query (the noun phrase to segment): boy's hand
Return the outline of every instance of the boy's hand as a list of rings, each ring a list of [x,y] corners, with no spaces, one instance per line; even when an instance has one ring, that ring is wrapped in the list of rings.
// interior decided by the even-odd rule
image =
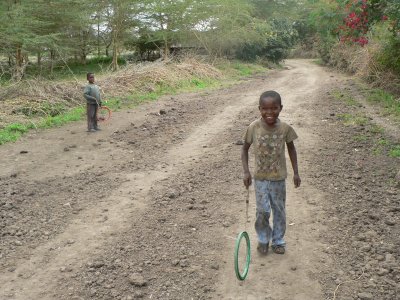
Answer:
[[[298,174],[296,174],[293,176],[293,180],[295,188],[299,187],[301,183],[301,180]]]
[[[247,190],[249,187],[252,183],[252,178],[250,173],[249,172],[245,172],[244,174],[243,181],[246,188]]]

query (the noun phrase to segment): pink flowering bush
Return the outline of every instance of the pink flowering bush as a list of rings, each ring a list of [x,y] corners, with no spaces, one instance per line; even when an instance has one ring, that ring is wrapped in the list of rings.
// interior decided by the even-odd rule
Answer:
[[[365,46],[368,42],[367,34],[373,24],[379,21],[384,21],[388,20],[388,16],[383,13],[388,6],[388,1],[364,0],[348,0],[346,1],[338,1],[340,7],[339,9],[344,11],[345,16],[343,19],[343,24],[338,27],[336,31],[339,35],[341,42],[350,42],[359,44],[361,46]]]

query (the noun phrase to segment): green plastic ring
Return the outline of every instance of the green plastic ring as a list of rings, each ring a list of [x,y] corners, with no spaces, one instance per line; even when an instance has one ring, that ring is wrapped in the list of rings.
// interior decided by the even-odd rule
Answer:
[[[234,256],[234,264],[236,276],[238,280],[244,281],[247,276],[249,269],[250,262],[251,258],[250,247],[250,241],[248,233],[245,231],[241,232],[240,232],[236,240]],[[245,237],[247,248],[246,264],[242,273],[240,273],[239,269],[238,254],[241,241]]]

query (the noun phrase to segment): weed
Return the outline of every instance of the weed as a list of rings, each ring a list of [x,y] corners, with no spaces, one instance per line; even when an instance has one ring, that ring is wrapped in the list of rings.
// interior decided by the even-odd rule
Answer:
[[[368,140],[368,137],[364,135],[355,135],[357,136],[353,136],[353,140],[360,142],[364,142]]]
[[[394,145],[389,151],[389,155],[390,157],[399,158],[400,156],[400,144],[396,145]]]
[[[368,118],[364,116],[355,116],[351,114],[339,114],[338,117],[339,119],[343,120],[345,125],[348,126],[354,126],[356,125],[363,126],[367,125],[368,121]]]
[[[388,146],[390,144],[387,140],[383,139],[379,139],[381,140],[378,140],[377,144],[381,146]]]
[[[378,134],[382,134],[384,132],[384,128],[378,125],[374,124],[372,124],[369,130],[371,133]]]
[[[258,73],[263,72],[267,69],[266,68],[258,64],[246,63],[244,63],[240,61],[236,61],[232,63],[226,63],[226,61],[221,62],[223,63],[217,63],[217,68],[227,74],[234,78],[236,77],[249,76]]]
[[[376,89],[369,91],[369,94],[367,98],[368,101],[374,103],[381,105],[384,107],[387,114],[393,115],[397,117],[400,117],[400,99],[389,93],[382,90]]]
[[[191,80],[192,85],[193,83],[196,87],[201,88],[205,88],[207,84],[207,83],[199,79],[195,79],[197,78]]]
[[[388,156],[395,158],[399,158],[400,156],[400,144],[396,144],[394,145],[389,141],[385,139],[379,139],[373,149],[373,154],[378,155],[383,153],[384,150],[387,154],[388,152]]]
[[[333,96],[337,99],[345,103],[349,106],[357,106],[361,105],[350,95],[342,92],[343,91],[337,90],[335,91],[333,91]]]
[[[29,126],[22,124],[18,123],[14,123],[7,126],[1,130],[0,131],[0,145],[9,142],[13,142],[17,140],[21,135],[25,133],[30,129]]]
[[[234,65],[234,68],[239,71],[239,75],[243,76],[247,76],[252,75],[253,72],[251,68],[250,68],[246,65],[242,64],[238,64],[238,63]]]

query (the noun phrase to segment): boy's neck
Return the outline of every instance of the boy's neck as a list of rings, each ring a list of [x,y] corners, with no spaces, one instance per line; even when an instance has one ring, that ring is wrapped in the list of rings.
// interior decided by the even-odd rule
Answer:
[[[280,119],[278,118],[275,123],[271,125],[267,124],[263,118],[261,116],[261,121],[264,126],[271,129],[276,128],[280,122]]]

